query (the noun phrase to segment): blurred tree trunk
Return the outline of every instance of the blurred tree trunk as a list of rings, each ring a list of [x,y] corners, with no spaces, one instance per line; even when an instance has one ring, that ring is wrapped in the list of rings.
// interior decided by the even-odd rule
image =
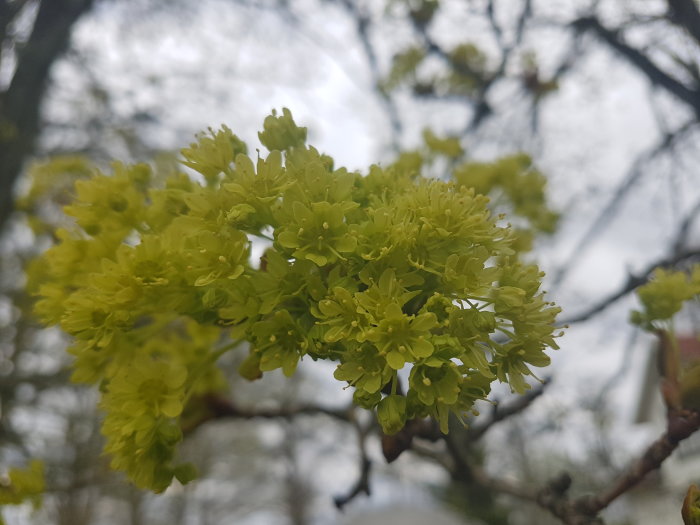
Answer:
[[[91,8],[94,0],[42,0],[37,7],[37,13],[30,36],[25,43],[11,43],[15,49],[16,65],[13,75],[6,90],[0,94],[0,228],[4,225],[12,210],[13,202],[13,188],[25,161],[33,152],[39,131],[41,104],[47,88],[51,67],[67,48],[73,26],[80,16]],[[0,0],[0,42],[6,49],[10,26],[28,3],[26,0]]]

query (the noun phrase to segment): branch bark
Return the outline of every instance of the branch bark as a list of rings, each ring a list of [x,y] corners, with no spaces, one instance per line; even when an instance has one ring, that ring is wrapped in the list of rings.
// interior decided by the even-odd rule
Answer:
[[[605,522],[597,515],[615,500],[638,484],[650,472],[659,468],[683,440],[687,438],[700,428],[700,412],[683,410],[674,412],[669,415],[667,430],[660,438],[649,446],[637,461],[636,461],[606,489],[594,496],[587,495],[574,499],[569,499],[566,494],[571,484],[571,478],[566,474],[561,475],[539,490],[533,490],[509,481],[493,478],[480,468],[469,463],[458,447],[448,436],[444,438],[448,448],[458,468],[467,470],[471,478],[488,489],[534,503],[548,511],[567,525],[601,525]]]
[[[316,415],[320,414],[329,416],[338,420],[346,422],[351,420],[350,415],[351,408],[343,409],[335,409],[312,405],[305,405],[294,407],[283,407],[272,409],[251,409],[240,407],[227,398],[214,394],[208,394],[193,401],[199,410],[198,414],[190,420],[183,421],[183,433],[187,434],[208,421],[223,419],[290,419],[303,415]]]
[[[679,411],[669,415],[667,432],[651,445],[647,449],[641,457],[619,478],[607,489],[594,498],[579,499],[579,506],[592,513],[596,513],[607,507],[613,501],[636,485],[650,472],[659,468],[663,463],[679,445],[681,441],[687,438],[700,428],[700,413],[695,411]]]
[[[41,104],[45,94],[51,67],[67,48],[74,23],[92,6],[93,0],[45,0],[40,3],[32,32],[28,40],[17,57],[17,66],[9,87],[0,100],[0,228],[12,212],[13,194],[12,190],[27,157],[32,154],[39,131],[39,124]]]

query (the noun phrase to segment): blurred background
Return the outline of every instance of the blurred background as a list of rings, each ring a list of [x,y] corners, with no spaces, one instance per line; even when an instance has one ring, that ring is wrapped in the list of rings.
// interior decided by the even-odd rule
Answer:
[[[30,192],[29,168],[49,157],[82,155],[108,170],[111,160],[172,162],[198,131],[224,124],[253,146],[263,119],[274,108],[290,107],[296,122],[309,128],[309,143],[335,158],[337,165],[362,172],[420,144],[423,129],[458,136],[472,159],[487,161],[523,150],[548,178],[548,201],[562,216],[556,233],[536,239],[531,257],[547,272],[544,289],[563,309],[561,321],[570,324],[550,367],[540,373],[550,380],[523,403],[505,389],[496,389],[491,398],[518,409],[508,418],[486,404],[465,441],[469,454],[490,473],[536,487],[565,470],[573,476],[573,493],[593,492],[606,484],[664,430],[664,414],[655,378],[654,341],[627,322],[636,302],[631,292],[658,263],[680,267],[700,257],[700,8],[695,0],[232,0],[0,0],[0,473],[33,457],[46,461],[47,491],[42,508],[8,507],[4,512],[8,524],[256,524],[467,523],[503,524],[556,523],[535,506],[480,489],[444,459],[439,445],[425,442],[387,466],[376,434],[366,435],[321,413],[287,420],[233,418],[209,423],[188,437],[181,449],[200,468],[200,480],[157,496],[136,491],[109,470],[102,453],[96,392],[70,384],[64,336],[54,330],[41,329],[31,317],[31,296],[24,288],[26,263],[51,243],[51,233],[30,228],[29,217],[38,215],[46,225],[57,224],[69,190],[64,180]],[[680,523],[681,498],[690,481],[699,481],[700,447],[688,442],[659,472],[604,512],[606,523]],[[274,372],[252,386],[236,376],[237,355],[222,364],[230,372],[232,397],[247,406],[269,408],[295,401],[342,409],[352,397],[332,377],[332,367],[306,362],[291,381]],[[362,477],[364,460],[371,462],[370,494],[348,498]],[[681,329],[697,342],[695,312],[688,311]]]

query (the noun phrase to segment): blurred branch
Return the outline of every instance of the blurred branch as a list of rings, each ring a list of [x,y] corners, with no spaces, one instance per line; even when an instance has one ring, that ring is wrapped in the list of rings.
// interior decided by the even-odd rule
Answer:
[[[390,121],[392,132],[392,142],[395,149],[399,149],[399,140],[402,130],[402,124],[395,104],[389,93],[379,87],[381,79],[381,75],[378,62],[377,56],[370,40],[369,32],[371,21],[370,17],[362,13],[354,0],[340,0],[340,2],[353,18],[355,22],[357,33],[368,63],[374,85],[384,106]]]
[[[700,412],[694,411],[680,411],[669,415],[667,432],[647,448],[643,455],[621,476],[608,488],[593,498],[582,498],[579,502],[580,506],[596,513],[605,508],[621,495],[636,485],[651,471],[659,468],[662,464],[678,446],[682,440],[687,438],[700,428]]]
[[[594,496],[587,495],[571,500],[566,496],[572,480],[568,474],[563,474],[553,480],[542,489],[533,490],[516,483],[495,478],[486,473],[483,469],[470,463],[462,451],[448,435],[444,438],[451,455],[455,461],[456,468],[466,469],[473,480],[488,489],[534,503],[547,510],[567,525],[602,525],[603,521],[597,515],[620,496],[635,486],[650,472],[659,468],[677,447],[681,441],[687,438],[700,428],[700,413],[695,411],[679,411],[669,417],[667,431],[656,441],[650,445],[640,457],[619,477],[606,489]]]
[[[17,65],[8,89],[2,96],[0,106],[0,228],[11,213],[13,201],[13,186],[27,157],[32,153],[39,128],[40,109],[46,88],[51,67],[67,47],[73,25],[92,5],[93,0],[44,0],[39,5],[35,23],[28,41],[17,54]]]
[[[583,260],[583,253],[596,237],[604,226],[608,224],[617,211],[620,204],[645,172],[643,167],[660,154],[673,147],[676,142],[687,132],[697,126],[697,121],[692,119],[679,128],[670,133],[666,134],[652,147],[639,154],[631,166],[626,175],[615,191],[613,195],[605,206],[600,212],[571,252],[571,254],[552,279],[551,289],[556,288],[579,262]]]
[[[700,249],[695,249],[673,254],[672,256],[656,261],[647,266],[644,271],[637,275],[630,275],[625,283],[620,289],[599,301],[592,306],[580,313],[560,321],[560,325],[572,324],[585,321],[596,315],[638,287],[646,283],[653,272],[657,268],[671,268],[686,260],[700,258]]]
[[[503,31],[497,21],[495,14],[495,9],[494,0],[489,0],[486,9],[487,16],[495,37],[499,45],[503,46]]]
[[[0,0],[0,49],[4,49],[5,40],[8,34],[8,28],[18,14],[27,3],[27,0],[17,0],[13,1],[5,0]],[[0,52],[0,60],[3,58]]]
[[[345,496],[338,496],[334,498],[335,505],[339,510],[343,510],[344,506],[354,499],[354,498],[363,493],[370,497],[371,492],[370,487],[370,477],[372,464],[368,456],[366,448],[366,439],[372,425],[364,427],[353,417],[353,423],[357,433],[359,453],[360,465],[359,477],[350,491]]]
[[[678,254],[682,252],[687,243],[691,228],[693,224],[700,214],[700,201],[699,199],[691,209],[682,222],[673,245],[673,252]]]
[[[685,28],[690,35],[700,44],[700,11],[694,0],[666,0],[669,7],[669,20],[675,24]]]
[[[619,31],[609,29],[603,26],[596,16],[591,15],[577,19],[571,24],[577,31],[591,31],[626,59],[639,70],[654,84],[660,86],[690,107],[698,118],[700,118],[700,90],[689,88],[654,64],[645,54],[627,44],[622,40]]]
[[[55,373],[23,375],[15,374],[4,378],[0,384],[0,397],[7,398],[11,397],[11,393],[21,384],[28,384],[40,390],[48,389],[49,387],[64,386],[69,383],[71,371],[64,369]]]
[[[480,86],[475,96],[464,96],[460,99],[469,103],[473,108],[473,113],[467,129],[473,130],[477,128],[493,111],[486,99],[487,94],[495,80],[499,78],[504,68],[505,58],[501,63],[497,71],[488,78],[483,78],[465,65],[454,60],[450,54],[442,47],[428,34],[426,26],[414,22],[413,26],[422,38],[426,51],[438,57],[448,64],[454,71],[467,78],[475,82],[475,84]],[[498,25],[495,30],[498,34]]]
[[[477,441],[494,425],[514,415],[518,414],[526,409],[539,397],[544,393],[545,389],[551,380],[548,378],[541,383],[502,408],[499,404],[494,405],[490,417],[490,419],[478,426],[473,427],[468,433],[468,437],[470,441]]]
[[[194,403],[201,403],[202,413],[191,421],[183,421],[183,433],[189,433],[208,421],[223,419],[290,419],[304,415],[326,415],[341,421],[347,422],[351,420],[350,412],[352,407],[344,409],[334,409],[313,405],[303,405],[295,407],[284,407],[273,409],[251,409],[239,407],[230,400],[215,394],[208,394],[195,400]]]

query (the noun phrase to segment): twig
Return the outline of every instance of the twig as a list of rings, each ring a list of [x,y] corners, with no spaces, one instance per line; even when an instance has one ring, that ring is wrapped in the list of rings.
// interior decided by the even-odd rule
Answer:
[[[568,525],[602,525],[603,521],[597,515],[609,506],[612,502],[635,486],[650,472],[659,468],[677,447],[681,441],[687,438],[700,428],[700,411],[675,411],[669,416],[667,430],[658,440],[651,444],[638,460],[634,463],[606,489],[594,496],[584,496],[574,499],[567,498],[566,494],[571,484],[571,478],[565,473],[540,490],[533,490],[508,481],[493,478],[480,468],[469,463],[462,451],[448,435],[444,437],[448,450],[455,461],[456,468],[464,469],[475,482],[491,490],[537,504]]]
[[[645,54],[625,43],[621,37],[618,30],[611,30],[602,25],[596,16],[592,15],[577,19],[572,23],[572,27],[580,31],[588,30],[593,32],[604,42],[626,59],[646,76],[649,81],[663,88],[690,107],[696,116],[700,117],[700,92],[696,89],[691,89],[654,64]]]
[[[636,485],[650,472],[659,468],[662,464],[678,446],[681,441],[687,438],[700,428],[700,412],[694,411],[677,411],[670,414],[666,433],[653,443],[635,463],[607,489],[594,498],[583,498],[579,500],[579,505],[592,513],[596,513],[607,507],[613,501]]]
[[[620,289],[606,297],[582,312],[565,319],[559,322],[560,325],[572,324],[585,321],[601,312],[638,287],[646,283],[654,270],[657,268],[667,268],[674,267],[684,261],[700,257],[700,249],[695,249],[671,255],[673,256],[655,262],[649,265],[644,271],[637,275],[630,275],[627,281]]]
[[[208,421],[228,418],[237,419],[290,419],[304,415],[326,415],[345,422],[350,421],[350,408],[344,409],[335,409],[314,405],[303,405],[295,407],[285,407],[273,409],[250,409],[237,406],[230,400],[215,394],[209,394],[192,401],[203,405],[203,413],[198,415],[193,421],[183,421],[183,433],[189,433]]]
[[[598,215],[571,252],[571,254],[558,272],[554,274],[550,290],[559,286],[564,279],[578,263],[583,260],[582,254],[589,246],[604,225],[608,224],[618,209],[620,204],[632,188],[645,172],[643,168],[655,157],[669,148],[685,133],[697,125],[697,119],[692,119],[673,132],[664,136],[657,144],[641,153],[635,160],[628,171],[624,179],[618,186],[613,195],[603,209]]]
[[[377,56],[370,40],[369,30],[371,21],[369,17],[361,12],[353,0],[340,0],[340,2],[355,20],[357,33],[368,63],[374,84],[377,89],[378,94],[388,116],[392,131],[392,139],[393,147],[398,150],[399,146],[399,141],[403,126],[397,108],[390,94],[379,88],[381,77]]]
[[[473,427],[468,433],[468,439],[471,441],[477,441],[495,424],[523,411],[527,408],[539,397],[543,394],[545,389],[550,382],[550,378],[546,378],[543,382],[515,400],[502,408],[497,404],[495,405],[489,420],[478,426]]]
[[[694,222],[700,215],[700,201],[699,199],[686,216],[681,224],[673,244],[673,253],[681,253],[686,245],[691,228]]]
[[[366,448],[366,439],[372,425],[364,427],[355,419],[352,419],[357,433],[360,464],[360,471],[358,479],[350,491],[345,496],[336,496],[334,499],[335,506],[342,511],[344,507],[357,496],[363,493],[368,496],[371,494],[370,485],[370,477],[372,464],[368,456]]]
[[[686,29],[690,35],[694,38],[697,43],[700,44],[700,11],[696,3],[692,0],[666,0],[670,9],[669,18],[670,21]]]
[[[354,486],[347,495],[341,496],[336,496],[334,499],[335,506],[340,510],[351,501],[360,494],[364,492],[368,497],[371,493],[369,483],[372,462],[364,455],[361,459],[361,468],[360,475]]]

